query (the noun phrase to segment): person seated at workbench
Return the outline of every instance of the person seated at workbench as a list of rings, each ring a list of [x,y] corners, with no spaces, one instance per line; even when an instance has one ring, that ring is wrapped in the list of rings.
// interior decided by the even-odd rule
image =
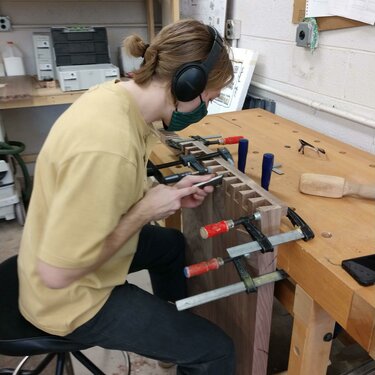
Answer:
[[[216,325],[190,312],[178,312],[173,302],[186,297],[186,287],[183,272],[185,239],[180,231],[147,224],[168,217],[183,207],[196,208],[214,188],[209,186],[201,189],[193,184],[210,179],[212,175],[186,177],[173,186],[159,185],[147,190],[146,165],[152,146],[156,139],[151,123],[160,119],[170,131],[179,130],[202,119],[207,113],[207,106],[233,78],[233,69],[229,56],[229,49],[215,29],[195,20],[181,20],[162,29],[149,46],[136,34],[125,39],[125,47],[133,56],[144,56],[144,62],[130,81],[115,81],[97,85],[84,94],[61,115],[50,131],[37,160],[33,192],[26,220],[18,262],[20,285],[20,309],[25,318],[39,328],[49,333],[66,337],[87,345],[132,352],[162,361],[176,363],[178,374],[234,374],[234,349],[232,340]],[[150,294],[126,281],[128,273],[149,269],[154,294]]]

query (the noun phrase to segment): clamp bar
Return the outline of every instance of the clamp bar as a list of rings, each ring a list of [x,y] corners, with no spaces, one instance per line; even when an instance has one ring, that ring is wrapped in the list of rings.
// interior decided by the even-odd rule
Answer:
[[[170,138],[166,140],[166,144],[171,147],[179,150],[183,150],[184,146],[194,141],[198,141],[202,143],[206,146],[217,144],[223,145],[234,144],[238,144],[239,140],[245,138],[242,136],[232,136],[223,138],[221,135],[215,135],[207,136],[203,137],[198,135],[196,135],[189,138]]]
[[[197,139],[192,138],[194,137],[189,138],[173,137],[166,140],[166,144],[171,147],[176,149],[181,150],[185,144],[191,143]],[[210,136],[201,137],[204,141],[212,139],[221,138],[223,137],[220,135],[212,135]]]
[[[299,239],[303,239],[304,235],[300,228],[284,233],[279,234],[269,237],[268,239],[272,246],[274,247],[281,244],[291,242]],[[236,258],[236,257],[249,255],[251,253],[256,251],[261,250],[261,247],[257,241],[247,243],[228,248],[227,251],[231,258]]]
[[[233,158],[229,150],[224,147],[222,148],[218,148],[216,152],[201,155],[195,157],[191,155],[181,155],[178,160],[166,163],[156,165],[152,168],[147,167],[147,177],[152,176],[154,172],[154,168],[158,169],[168,168],[179,165],[189,166],[192,160],[196,161],[200,161],[207,160],[217,157],[221,157],[225,160],[233,165],[234,163]]]
[[[244,282],[239,282],[234,284],[199,294],[183,299],[176,301],[177,310],[181,311],[200,305],[226,297],[246,291],[246,287]],[[287,274],[282,270],[278,270],[276,271],[253,278],[254,285],[257,287],[274,282],[287,278]]]
[[[191,175],[198,175],[196,174],[203,175],[209,173],[209,168],[204,167],[199,165],[197,162],[191,165],[196,168],[196,172],[187,171],[185,172],[164,176],[157,167],[157,166],[153,164],[149,159],[147,165],[148,176],[153,176],[159,183],[164,184],[168,184],[175,183],[179,181],[186,176]]]

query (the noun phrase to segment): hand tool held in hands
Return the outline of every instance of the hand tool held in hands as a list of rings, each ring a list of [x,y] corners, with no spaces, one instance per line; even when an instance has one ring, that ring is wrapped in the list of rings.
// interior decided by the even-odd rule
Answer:
[[[341,198],[344,196],[353,195],[364,198],[371,199],[375,199],[375,185],[365,185],[349,181],[342,177],[327,175],[308,173],[303,173],[300,178],[299,189],[302,193],[324,197],[337,198]]]
[[[212,178],[207,181],[203,181],[195,184],[194,185],[202,189],[206,186],[216,186],[221,184],[223,179],[223,175],[218,175]]]

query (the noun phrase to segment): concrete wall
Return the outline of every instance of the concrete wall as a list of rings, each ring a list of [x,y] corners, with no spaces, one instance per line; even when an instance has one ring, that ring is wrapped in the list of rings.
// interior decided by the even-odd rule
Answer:
[[[346,29],[319,32],[319,46],[313,53],[308,49],[297,47],[295,42],[296,26],[291,22],[292,18],[293,0],[284,1],[266,0],[259,2],[255,0],[229,0],[227,18],[242,19],[241,36],[237,47],[255,49],[260,53],[249,92],[269,97],[277,101],[277,114],[375,154],[375,26],[364,26]]]

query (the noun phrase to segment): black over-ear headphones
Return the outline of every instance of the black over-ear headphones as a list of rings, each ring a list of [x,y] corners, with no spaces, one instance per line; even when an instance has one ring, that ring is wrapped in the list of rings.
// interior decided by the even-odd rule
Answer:
[[[178,101],[187,102],[192,100],[200,95],[205,89],[207,82],[209,73],[215,64],[216,60],[223,48],[223,40],[217,31],[214,27],[208,26],[209,29],[214,38],[213,44],[206,60],[199,62],[193,62],[182,65],[176,72],[172,81],[172,92]]]

